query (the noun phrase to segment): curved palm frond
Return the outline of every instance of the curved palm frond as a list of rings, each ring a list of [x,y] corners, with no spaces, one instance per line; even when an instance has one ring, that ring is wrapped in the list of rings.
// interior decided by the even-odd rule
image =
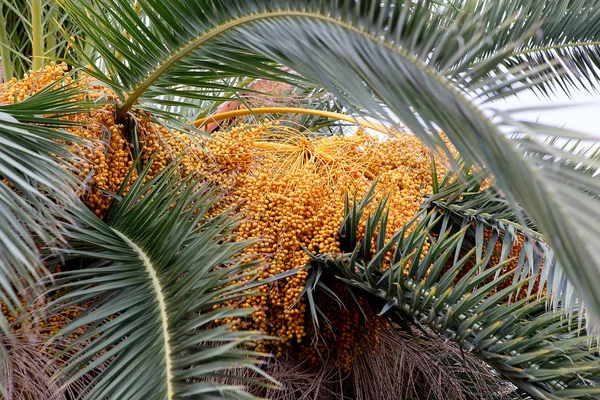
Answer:
[[[80,140],[66,132],[38,125],[31,125],[23,122],[35,122],[48,125],[63,125],[61,120],[41,117],[46,107],[37,108],[47,103],[46,92],[34,97],[21,106],[0,106],[0,193],[1,204],[0,213],[0,281],[2,301],[13,314],[16,308],[21,308],[21,300],[17,297],[26,288],[33,287],[44,274],[45,270],[41,264],[38,244],[43,243],[58,246],[64,240],[63,231],[63,222],[68,220],[68,214],[65,210],[78,202],[76,194],[78,185],[77,178],[70,171],[75,157],[70,150],[70,144]],[[1,324],[5,332],[9,332],[4,317],[0,317]],[[52,110],[58,113],[64,111],[64,107],[57,105]],[[49,98],[54,98],[54,94],[50,94]]]
[[[509,204],[492,186],[482,190],[480,180],[469,172],[464,174],[448,173],[436,187],[435,193],[424,203],[423,207],[434,207],[443,213],[449,214],[457,225],[475,224],[478,230],[476,235],[472,235],[478,261],[482,259],[483,237],[483,229],[493,230],[493,234],[490,240],[493,244],[502,239],[504,252],[509,252],[508,242],[515,241],[519,234],[525,239],[514,278],[540,274],[540,292],[543,288],[556,309],[560,307],[568,309],[576,303],[577,290],[566,277],[555,252],[547,245],[547,241],[533,221],[520,218],[516,206]],[[562,174],[580,174],[583,178],[586,174],[589,181],[594,180],[595,170],[586,170],[578,166],[579,160],[597,159],[600,148],[596,143],[588,146],[580,141],[566,141],[562,140],[560,147],[564,159],[554,161],[561,164]],[[535,161],[543,158],[546,154],[532,151],[526,155]],[[540,147],[557,142],[555,138],[548,138],[545,143],[540,143]],[[586,191],[585,181],[581,179],[583,186],[575,189]],[[501,259],[505,259],[508,253],[504,253]],[[580,302],[580,310],[586,306]]]
[[[563,293],[576,293],[564,276],[553,252],[548,246],[545,239],[533,222],[520,217],[518,208],[510,204],[491,186],[482,189],[481,180],[464,165],[462,170],[448,173],[441,181],[436,183],[433,194],[423,203],[422,207],[430,210],[434,209],[447,216],[454,226],[470,227],[462,244],[474,249],[474,256],[477,264],[487,265],[495,252],[496,245],[501,244],[500,263],[505,261],[520,236],[523,240],[519,252],[513,280],[521,280],[533,275],[540,279],[538,289],[539,296],[544,293],[558,306],[570,306],[572,302],[561,301]],[[535,281],[529,281],[528,294],[532,292]],[[432,164],[435,178],[436,164],[432,157]],[[484,231],[489,231],[489,237],[485,238]]]
[[[251,314],[254,310],[249,308],[232,309],[219,307],[226,301],[244,297],[252,287],[253,266],[237,256],[249,242],[236,241],[231,232],[237,223],[231,214],[210,215],[209,211],[218,197],[214,189],[191,178],[182,180],[177,175],[178,165],[172,165],[153,178],[142,184],[150,163],[121,201],[116,201],[103,222],[84,206],[74,209],[72,217],[75,225],[69,226],[66,235],[73,247],[61,251],[65,257],[95,260],[89,267],[67,271],[56,276],[57,282],[50,289],[63,291],[53,303],[52,310],[58,312],[74,304],[87,305],[87,310],[58,334],[69,335],[85,330],[67,351],[71,353],[61,372],[69,377],[71,382],[86,377],[93,377],[84,394],[86,399],[122,398],[133,399],[164,398],[248,397],[242,387],[222,384],[228,369],[240,367],[252,368],[264,354],[252,351],[248,345],[265,337],[259,332],[230,330],[231,324],[212,326],[214,320],[230,318],[234,320]],[[251,279],[244,284],[237,281],[245,277]]]
[[[97,70],[91,72],[114,89],[123,100],[118,112],[122,118],[134,106],[150,110],[165,95],[179,96],[180,101],[196,96],[195,89],[223,91],[214,78],[224,76],[248,76],[281,78],[281,71],[265,60],[272,59],[291,68],[304,78],[321,84],[354,109],[382,119],[389,118],[383,103],[430,146],[448,150],[434,128],[441,128],[465,160],[487,169],[495,176],[499,191],[513,204],[518,204],[539,227],[555,250],[566,275],[577,288],[592,314],[589,322],[596,323],[600,317],[600,296],[593,282],[600,281],[600,259],[594,249],[600,247],[600,208],[595,197],[600,191],[600,183],[587,178],[574,168],[568,175],[554,172],[560,151],[555,145],[542,147],[546,155],[534,163],[524,155],[531,150],[540,151],[539,136],[547,135],[550,128],[539,124],[522,124],[510,115],[491,110],[489,117],[466,96],[506,91],[522,83],[520,91],[527,89],[530,74],[516,72],[512,80],[490,79],[500,62],[526,43],[535,32],[516,37],[505,46],[495,44],[495,37],[511,34],[510,21],[490,31],[483,18],[466,14],[461,18],[449,19],[438,2],[320,0],[300,2],[222,1],[201,2],[144,0],[139,2],[142,12],[138,15],[126,0],[62,0],[62,4],[102,55],[110,73],[105,76]],[[504,125],[517,130],[517,137],[507,136],[499,127]],[[584,167],[593,170],[600,166],[596,160],[583,160]],[[569,131],[553,129],[552,134],[568,137],[578,136]],[[473,60],[483,59],[493,51],[494,56],[473,65]],[[569,190],[584,183],[587,191]],[[580,204],[586,204],[586,214],[582,215]],[[543,71],[553,67],[545,63]]]
[[[61,80],[36,93],[19,103],[0,106],[0,229],[0,299],[8,314],[17,315],[25,309],[24,304],[42,293],[43,287],[37,283],[48,273],[43,263],[40,249],[43,244],[55,247],[65,245],[64,229],[69,217],[67,210],[78,204],[77,193],[80,184],[76,175],[72,173],[78,160],[75,154],[70,151],[73,143],[83,144],[79,138],[60,129],[75,124],[60,118],[89,110],[92,105],[86,101],[72,102],[82,95],[76,87]],[[12,369],[24,360],[15,360],[14,348],[19,346],[4,313],[0,314],[0,329],[2,338],[0,374],[0,391],[7,399],[20,389],[13,388],[15,381],[12,377],[21,373]]]
[[[228,15],[219,16],[219,10],[211,10],[212,2],[187,3],[182,1],[178,10],[160,2],[147,3],[140,2],[141,13],[137,13],[127,0],[107,1],[85,0],[81,2],[63,1],[59,2],[86,34],[86,39],[103,58],[107,73],[96,67],[89,72],[100,79],[122,98],[123,104],[118,110],[117,119],[121,119],[135,103],[138,108],[158,112],[157,105],[184,105],[187,100],[222,100],[221,94],[244,89],[237,77],[271,78],[293,82],[299,80],[298,76],[285,72],[268,59],[244,50],[240,47],[228,48],[218,46],[212,50],[211,38],[219,36],[219,32],[201,35],[217,25]]]
[[[25,123],[41,125],[46,127],[59,128],[81,125],[81,122],[73,121],[63,118],[73,115],[84,113],[101,104],[103,99],[92,101],[82,99],[82,91],[77,82],[67,82],[65,77],[46,86],[32,95],[21,101],[16,101],[11,104],[0,104],[0,112],[9,114],[20,122]],[[64,140],[64,138],[57,136],[56,140]],[[71,139],[77,139],[74,134]],[[70,73],[68,77],[73,76]]]
[[[345,221],[339,231],[346,254],[312,255],[313,276],[320,276],[324,270],[333,270],[339,279],[375,304],[379,304],[380,313],[403,323],[425,326],[472,353],[487,363],[521,390],[534,398],[547,399],[594,399],[600,392],[600,360],[595,349],[590,348],[596,337],[582,335],[582,316],[576,308],[571,310],[573,318],[568,318],[565,311],[547,310],[545,303],[547,298],[530,295],[525,286],[536,279],[536,275],[528,274],[525,279],[512,279],[520,273],[518,267],[507,272],[503,270],[510,260],[503,256],[498,263],[490,263],[490,250],[495,248],[496,239],[477,239],[479,228],[470,224],[463,226],[451,213],[440,213],[440,210],[424,211],[389,241],[384,240],[386,222],[385,197],[375,212],[367,217],[366,233],[363,239],[357,240],[356,227],[367,203],[374,198],[370,192],[362,201],[347,208]],[[512,240],[502,241],[501,254],[508,254],[513,246]],[[383,269],[384,256],[392,250],[393,256],[390,265]],[[505,287],[498,287],[505,281],[509,281]],[[423,252],[427,241],[431,246]],[[516,298],[517,294],[525,292],[524,296]]]
[[[474,68],[481,63],[493,62],[495,65],[488,75],[489,78],[517,81],[508,71],[528,74],[527,86],[547,96],[558,90],[570,95],[573,90],[582,90],[595,91],[600,78],[600,27],[597,22],[600,15],[600,3],[581,0],[549,0],[535,1],[525,0],[496,1],[491,8],[488,2],[475,2],[467,0],[454,0],[446,3],[446,13],[455,14],[451,19],[465,18],[467,16],[477,16],[489,30],[509,23],[511,28],[494,38],[494,48],[482,57],[473,61]],[[521,91],[518,84],[501,92],[486,92],[491,100]],[[510,45],[515,43],[511,50],[498,56],[502,48]],[[529,36],[527,40],[521,40],[524,34]]]

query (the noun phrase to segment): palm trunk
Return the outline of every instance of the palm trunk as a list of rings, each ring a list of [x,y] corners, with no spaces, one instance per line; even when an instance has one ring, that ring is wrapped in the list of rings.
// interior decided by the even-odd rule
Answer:
[[[32,37],[32,70],[37,70],[42,68],[45,64],[44,59],[45,54],[44,49],[43,23],[42,16],[42,0],[32,0],[31,11]]]
[[[55,3],[53,3],[48,10],[49,16],[47,20],[47,34],[46,43],[45,56],[49,58],[55,58],[60,55],[58,53],[57,35],[59,31],[59,27],[56,21],[58,20],[57,9],[58,5]]]
[[[2,66],[2,70],[3,80],[0,80],[0,82],[6,81],[10,80],[13,76],[13,68],[10,55],[10,45],[8,39],[8,35],[6,27],[7,23],[6,19],[3,12],[1,5],[0,7],[0,59]]]

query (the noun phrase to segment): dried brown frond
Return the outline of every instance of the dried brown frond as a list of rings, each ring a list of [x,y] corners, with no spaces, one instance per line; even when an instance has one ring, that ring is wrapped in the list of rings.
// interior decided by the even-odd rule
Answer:
[[[354,362],[350,378],[355,400],[415,399],[450,400],[477,400],[510,398],[502,394],[512,392],[513,388],[508,386],[493,369],[469,353],[461,353],[460,349],[452,342],[448,342],[437,336],[428,337],[416,331],[412,334],[390,329],[380,333],[380,346],[375,352],[358,356]]]
[[[323,364],[316,365],[307,361],[297,362],[297,356],[288,350],[280,357],[271,359],[262,369],[281,383],[279,388],[251,386],[247,389],[254,395],[273,400],[390,400],[414,400],[418,399],[437,400],[506,400],[515,398],[515,387],[507,383],[489,366],[468,353],[462,353],[456,345],[437,336],[427,336],[416,331],[412,334],[390,328],[380,333],[380,345],[374,352],[361,354],[355,359],[349,372],[344,373],[339,361],[333,358],[326,359]],[[252,379],[268,383],[256,371],[237,371],[240,381],[230,379],[226,383],[247,384],[245,380]]]
[[[26,334],[19,334],[10,341],[5,335],[0,335],[3,356],[0,362],[0,379],[7,393],[7,400],[66,400],[71,390],[62,388],[63,382],[52,378],[53,370],[53,357],[46,349],[40,348],[38,339]]]

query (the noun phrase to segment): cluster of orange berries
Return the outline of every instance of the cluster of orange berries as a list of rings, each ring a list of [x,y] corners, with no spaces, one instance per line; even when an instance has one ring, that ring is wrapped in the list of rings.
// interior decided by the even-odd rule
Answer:
[[[63,128],[67,131],[85,139],[83,144],[73,144],[73,150],[82,161],[76,166],[85,185],[81,195],[88,207],[102,218],[113,199],[105,193],[117,193],[124,181],[133,163],[133,159],[124,126],[115,122],[115,110],[113,105],[107,105],[91,112],[66,116],[62,118],[80,124]],[[48,85],[62,79],[64,84],[72,83],[72,77],[66,75],[67,69],[66,64],[52,64],[40,70],[31,72],[22,79],[18,81],[14,78],[1,86],[0,95],[0,103],[9,104],[23,100],[39,91]],[[91,101],[103,96],[107,99],[114,99],[114,95],[105,88],[95,85],[89,76],[85,76],[76,82],[81,88],[85,88],[85,97]],[[138,176],[134,173],[131,182]],[[80,100],[85,99],[83,94]]]
[[[340,363],[347,369],[356,350],[355,345],[363,333],[369,332],[364,342],[374,344],[381,323],[373,313],[368,322],[373,328],[365,331],[359,309],[339,310],[320,304],[330,315],[333,332],[325,333],[317,346],[325,346],[320,350],[313,349],[312,342],[316,334],[308,317],[305,299],[299,300],[309,272],[301,269],[311,260],[306,250],[315,253],[337,253],[341,252],[338,231],[344,217],[344,199],[348,191],[360,199],[378,176],[377,199],[389,194],[388,239],[417,213],[424,198],[431,193],[431,178],[430,159],[424,155],[424,146],[413,135],[399,134],[380,140],[360,130],[353,136],[311,137],[266,119],[258,125],[238,125],[227,131],[217,133],[206,147],[205,158],[213,160],[218,169],[215,177],[227,193],[217,208],[237,207],[242,210],[242,220],[237,231],[240,239],[260,239],[246,250],[247,255],[259,258],[263,264],[260,279],[267,279],[293,269],[298,269],[297,274],[261,287],[259,295],[247,296],[233,306],[254,308],[256,312],[248,319],[226,320],[221,322],[233,322],[241,329],[258,329],[282,340],[259,344],[259,350],[269,350],[268,346],[275,345],[278,354],[293,343],[302,343],[303,353],[310,359],[318,359],[317,353],[335,345]],[[365,225],[363,220],[357,235],[364,235]],[[348,341],[343,347],[340,343],[341,337]],[[372,211],[376,205],[374,201],[368,210]]]
[[[319,325],[316,333],[314,323],[309,323],[308,332],[313,341],[305,341],[301,346],[299,358],[307,361],[313,365],[317,365],[332,357],[345,373],[351,369],[353,360],[357,356],[375,351],[380,345],[380,332],[388,327],[387,320],[376,315],[371,305],[361,297],[353,298],[345,285],[336,279],[326,279],[332,277],[325,277],[322,282],[334,293],[337,299],[333,299],[331,294],[321,291],[317,291],[314,300],[318,306],[321,313],[318,317]]]
[[[109,105],[93,113],[92,118],[87,121],[86,125],[68,129],[82,137],[88,139],[85,145],[74,145],[75,150],[83,159],[79,174],[86,184],[87,189],[82,196],[87,206],[102,218],[113,199],[104,192],[117,193],[123,184],[125,179],[133,164],[133,156],[123,126],[115,123],[114,116],[114,106]],[[137,177],[137,172],[134,170],[130,181],[126,183],[126,190]]]
[[[182,155],[181,166],[181,173],[185,176],[192,174],[202,173],[204,162],[204,157],[202,157],[202,146],[193,138],[189,135],[170,131],[162,125],[147,118],[140,118],[138,121],[138,135],[141,150],[140,155],[144,167],[152,160],[149,172],[145,179],[149,180],[162,170],[178,156]],[[203,142],[206,138],[197,139]]]
[[[6,82],[1,86],[0,95],[0,104],[10,104],[22,101],[43,89],[49,85],[53,84],[64,77],[67,70],[67,65],[63,63],[59,64],[51,62],[49,66],[39,70],[30,72],[20,80],[14,77],[10,80]],[[72,82],[72,77],[66,77],[63,83],[68,84]]]

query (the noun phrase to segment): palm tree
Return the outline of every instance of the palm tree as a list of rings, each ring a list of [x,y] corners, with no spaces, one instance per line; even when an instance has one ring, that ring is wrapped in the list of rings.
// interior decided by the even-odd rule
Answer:
[[[345,223],[340,227],[344,253],[314,256],[306,297],[325,271],[336,271],[334,276],[390,316],[393,326],[424,325],[476,355],[524,392],[535,398],[595,398],[598,360],[580,328],[584,322],[592,335],[600,317],[600,296],[594,287],[600,276],[600,245],[596,139],[575,132],[518,120],[516,112],[499,112],[490,102],[531,90],[543,95],[574,90],[574,83],[593,91],[598,79],[600,31],[596,22],[600,3],[568,0],[444,1],[174,1],[142,0],[133,5],[125,0],[60,0],[59,4],[83,35],[75,44],[77,55],[92,65],[86,71],[116,94],[115,119],[128,127],[133,148],[137,142],[134,120],[142,114],[180,131],[197,133],[186,111],[230,98],[244,79],[268,79],[327,89],[354,114],[389,121],[390,111],[428,146],[452,160],[456,171],[471,171],[439,182],[407,239],[402,231],[387,243],[373,235],[386,224],[383,210],[368,218],[372,231],[361,241],[356,236],[357,219],[371,196],[352,206],[348,200]],[[1,107],[3,155],[0,159],[4,205],[0,227],[3,303],[12,310],[22,308],[19,297],[25,290],[51,293],[54,299],[47,312],[59,314],[68,305],[93,302],[91,308],[56,336],[68,335],[85,326],[86,332],[66,347],[69,357],[56,376],[68,383],[90,378],[81,394],[91,398],[161,398],[246,395],[241,387],[224,383],[232,367],[243,366],[264,374],[255,364],[260,355],[244,345],[262,338],[260,333],[229,330],[211,323],[217,319],[242,317],[252,310],[218,307],[256,287],[259,283],[231,284],[237,274],[251,274],[251,264],[237,256],[245,244],[231,241],[236,218],[229,214],[203,219],[216,195],[199,181],[176,175],[177,162],[146,182],[137,178],[124,196],[124,186],[102,221],[77,200],[78,181],[59,164],[74,165],[69,146],[78,139],[64,132],[58,116],[100,106],[76,101],[77,88],[68,86],[41,92],[23,102]],[[516,271],[502,273],[506,256],[497,264],[488,266],[494,245],[502,238],[501,253],[509,252],[513,235],[525,236],[524,257]],[[548,298],[502,303],[534,278],[542,265]],[[17,341],[3,318],[5,360]],[[389,269],[382,270],[380,256],[395,247],[397,256]],[[408,257],[427,240],[432,244],[421,262]],[[463,252],[474,255],[477,265],[456,282],[456,276],[470,260]],[[74,264],[67,272],[52,274],[53,262]],[[482,178],[493,176],[494,188],[481,190]],[[503,290],[488,278],[513,279]],[[437,128],[441,129],[461,156],[456,158]],[[9,380],[3,386],[5,397],[12,393]],[[83,50],[92,46],[100,62]],[[584,148],[564,145],[570,141],[588,145]],[[143,179],[151,166],[136,171]],[[374,256],[366,249],[374,239]],[[486,228],[496,233],[485,239]]]

